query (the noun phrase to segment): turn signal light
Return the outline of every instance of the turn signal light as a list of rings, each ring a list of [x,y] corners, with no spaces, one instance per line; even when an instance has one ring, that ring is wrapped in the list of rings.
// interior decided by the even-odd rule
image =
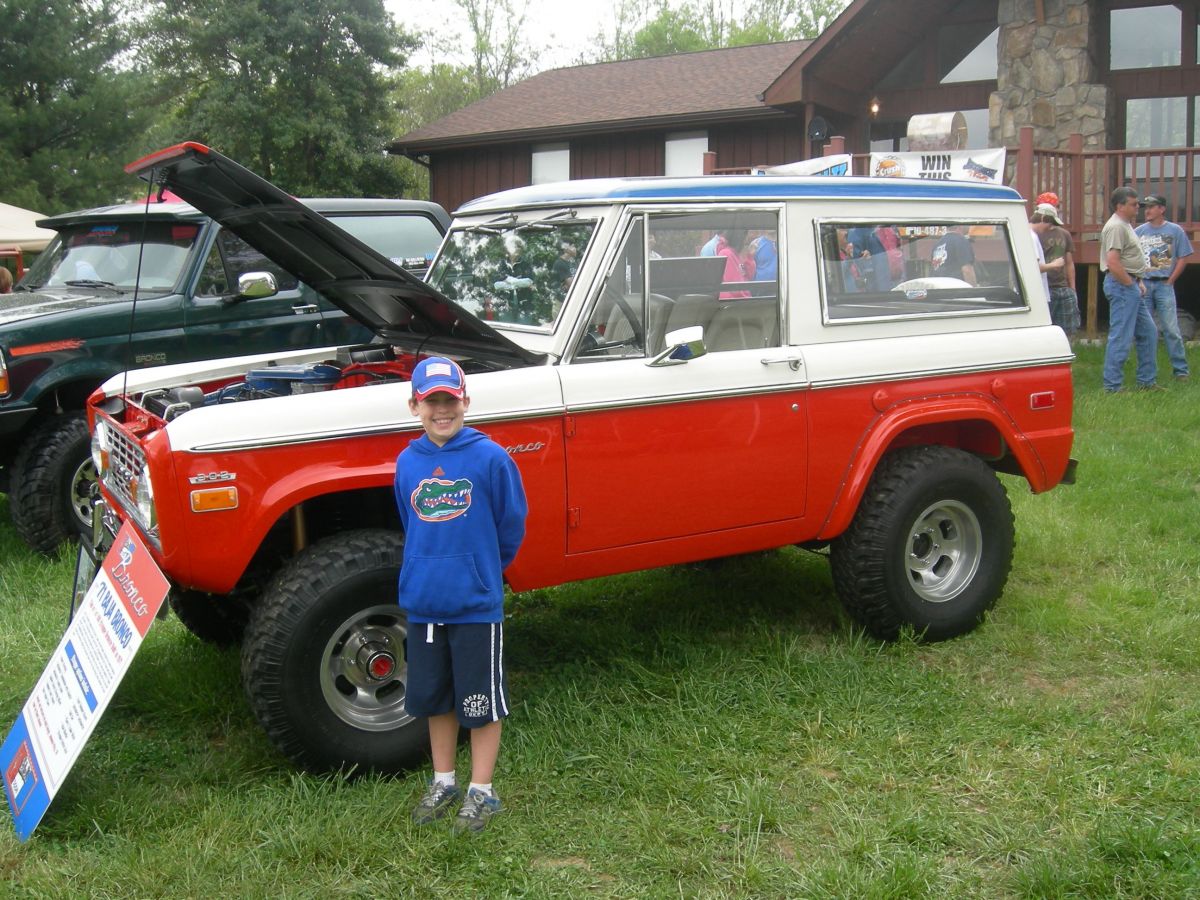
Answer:
[[[192,512],[198,513],[236,509],[238,505],[238,495],[236,485],[227,487],[213,488],[192,491],[190,495],[190,504]]]

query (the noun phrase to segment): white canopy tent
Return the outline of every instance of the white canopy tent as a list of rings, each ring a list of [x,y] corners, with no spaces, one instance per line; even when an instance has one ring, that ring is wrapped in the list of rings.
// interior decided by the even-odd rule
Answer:
[[[0,202],[0,248],[15,246],[26,252],[34,252],[43,250],[56,233],[52,230],[37,227],[35,222],[46,217],[42,214]]]

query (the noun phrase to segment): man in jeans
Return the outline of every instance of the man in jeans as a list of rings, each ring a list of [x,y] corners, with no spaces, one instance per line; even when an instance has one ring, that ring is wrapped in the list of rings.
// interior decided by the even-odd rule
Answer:
[[[1164,390],[1157,383],[1157,333],[1145,299],[1146,286],[1142,278],[1146,268],[1146,261],[1132,224],[1136,217],[1139,204],[1136,191],[1127,187],[1119,187],[1112,192],[1110,203],[1113,213],[1102,229],[1100,248],[1100,267],[1105,273],[1103,289],[1109,303],[1109,330],[1103,369],[1104,390],[1109,393],[1123,392],[1123,370],[1134,340],[1137,345],[1137,362],[1136,377],[1139,390],[1158,391]]]
[[[1183,229],[1178,225],[1165,219],[1166,201],[1161,195],[1150,195],[1141,201],[1146,221],[1135,230],[1148,263],[1145,278],[1147,289],[1147,300],[1156,315],[1176,381],[1186,381],[1190,378],[1184,343],[1179,332],[1174,283],[1183,272],[1193,249]]]

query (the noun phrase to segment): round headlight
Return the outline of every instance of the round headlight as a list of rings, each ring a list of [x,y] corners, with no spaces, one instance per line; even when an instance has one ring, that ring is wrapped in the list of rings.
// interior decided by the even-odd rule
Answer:
[[[103,420],[99,420],[91,440],[91,456],[99,478],[103,478],[107,471],[108,467],[110,444],[109,425]]]
[[[134,486],[134,500],[143,523],[148,529],[156,528],[156,513],[154,501],[154,494],[148,466],[143,465],[138,477]]]

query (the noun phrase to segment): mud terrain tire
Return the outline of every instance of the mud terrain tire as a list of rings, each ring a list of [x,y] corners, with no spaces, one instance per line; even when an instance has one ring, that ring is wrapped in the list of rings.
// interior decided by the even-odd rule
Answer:
[[[85,416],[80,412],[71,412],[48,419],[32,430],[15,457],[9,498],[11,516],[15,529],[30,547],[42,553],[52,554],[63,541],[91,532],[89,486],[97,480],[90,453],[90,439]]]
[[[403,541],[401,534],[377,529],[341,533],[318,542],[284,566],[252,611],[242,651],[243,684],[256,718],[281,753],[309,771],[397,772],[418,764],[428,754],[427,722],[408,715],[404,705],[407,671],[405,661],[406,619],[396,600]]]
[[[834,586],[849,615],[875,637],[894,640],[905,625],[927,641],[943,640],[974,630],[1002,592],[1011,567],[1014,543],[1013,513],[1003,486],[985,462],[961,450],[938,446],[904,447],[884,458],[873,475],[849,529],[832,544],[831,557]]]

